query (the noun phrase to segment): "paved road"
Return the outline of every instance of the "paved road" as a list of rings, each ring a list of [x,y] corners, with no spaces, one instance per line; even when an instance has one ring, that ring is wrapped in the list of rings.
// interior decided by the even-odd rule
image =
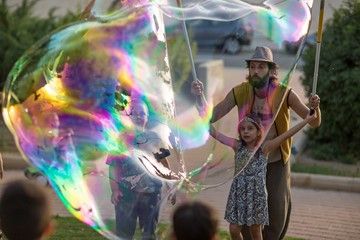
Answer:
[[[234,55],[224,54],[217,52],[210,48],[204,49],[199,49],[195,60],[199,61],[220,59],[224,61],[224,66],[228,68],[246,68],[245,59],[251,58],[256,46],[267,46],[272,49],[274,55],[274,59],[281,69],[286,70],[291,68],[294,64],[296,59],[296,55],[292,54],[286,53],[282,45],[280,47],[273,42],[269,40],[263,35],[255,31],[254,35],[254,39],[251,45],[247,46],[243,46],[242,51],[239,53]],[[300,69],[303,64],[302,60],[300,59],[297,64],[297,68]]]
[[[360,239],[360,194],[347,192],[333,191],[325,191],[310,189],[298,188],[292,187],[293,207],[293,211],[287,236],[311,240],[353,240]],[[221,229],[227,230],[228,225],[223,218],[226,201],[231,182],[228,182],[221,186],[202,191],[198,198],[209,203],[215,207],[221,220],[220,225]],[[54,192],[48,187],[52,201],[52,210],[54,215],[65,216],[71,216]],[[16,179],[25,179],[21,170],[8,170],[0,184],[0,193],[8,181]],[[161,217],[161,222],[169,222],[169,218],[174,208],[167,204],[165,204],[162,210]],[[114,212],[111,204],[106,204],[101,208],[108,213]]]

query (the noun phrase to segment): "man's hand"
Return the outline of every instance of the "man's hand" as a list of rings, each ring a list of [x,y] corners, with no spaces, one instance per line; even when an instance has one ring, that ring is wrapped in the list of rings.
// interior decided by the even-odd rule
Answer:
[[[111,201],[114,205],[117,205],[120,201],[120,200],[123,195],[120,190],[116,190],[112,192]]]
[[[202,116],[207,113],[206,112],[208,106],[204,93],[204,86],[202,82],[198,80],[194,80],[191,84],[191,92],[196,98],[196,107],[201,117]]]
[[[191,82],[191,93],[195,96],[200,96],[202,95],[204,91],[204,87],[202,82],[198,80]]]
[[[311,109],[317,109],[319,107],[320,103],[320,97],[317,95],[310,94],[312,95],[309,98],[309,104]]]

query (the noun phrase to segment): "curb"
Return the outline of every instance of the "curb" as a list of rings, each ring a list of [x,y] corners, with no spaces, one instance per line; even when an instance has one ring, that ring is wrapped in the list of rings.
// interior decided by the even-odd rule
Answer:
[[[309,188],[325,190],[334,190],[352,192],[360,193],[360,178],[343,177],[323,175],[313,174],[301,173],[297,173],[291,172],[291,186],[301,187],[305,188]]]
[[[346,177],[323,175],[319,174],[299,173],[291,172],[291,186],[298,187],[326,190],[333,190],[360,193],[360,178],[350,177]],[[301,154],[305,147],[307,138],[303,131],[297,134],[299,135],[298,138],[294,140],[293,144],[293,148],[298,152],[291,155],[290,163],[292,164],[297,161],[301,158]]]
[[[19,152],[2,152],[1,155],[2,155],[4,170],[13,170],[24,169],[30,165],[22,156]]]
[[[350,177],[346,177],[323,175],[319,174],[299,173],[291,172],[291,187],[297,187],[308,188],[322,190],[330,190],[350,192],[360,193],[360,178]],[[305,148],[306,144],[307,137],[305,132],[310,126],[306,126],[305,128],[294,136],[292,151],[295,150],[291,155],[290,162],[292,164],[300,159],[301,155]]]
[[[360,178],[344,177],[323,175],[303,173],[299,173],[291,172],[291,187],[299,187],[326,190],[331,190],[351,192],[360,193]],[[4,170],[17,170],[26,168],[29,164],[23,159],[20,153],[3,152],[2,155],[4,163]]]

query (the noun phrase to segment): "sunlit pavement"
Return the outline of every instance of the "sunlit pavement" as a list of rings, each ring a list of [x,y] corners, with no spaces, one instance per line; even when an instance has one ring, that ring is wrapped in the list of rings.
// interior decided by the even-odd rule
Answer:
[[[330,190],[328,191],[293,187],[292,190],[293,208],[290,225],[287,236],[317,240],[351,240],[360,239],[360,193],[354,193]],[[218,187],[205,190],[200,193],[199,199],[207,202],[216,208],[220,219],[220,225],[221,229],[228,230],[228,223],[223,219],[228,192],[231,184],[231,180],[226,183]],[[51,198],[53,215],[66,216],[71,216],[54,192],[48,187]],[[1,192],[8,181],[16,179],[25,179],[22,170],[7,170],[0,185]],[[166,203],[161,214],[161,222],[169,222],[169,218],[174,208],[170,204]],[[105,211],[112,211],[113,207],[110,203],[104,206],[109,209],[101,209]]]
[[[293,207],[290,224],[287,234],[287,236],[318,240],[325,239],[341,240],[360,239],[360,194],[347,192],[335,191],[327,191],[293,187],[292,192]],[[227,221],[223,220],[228,192],[230,188],[231,182],[226,183],[226,184],[216,188],[203,191],[200,196],[200,199],[206,201],[215,206],[222,221],[220,225],[222,229],[228,229]]]

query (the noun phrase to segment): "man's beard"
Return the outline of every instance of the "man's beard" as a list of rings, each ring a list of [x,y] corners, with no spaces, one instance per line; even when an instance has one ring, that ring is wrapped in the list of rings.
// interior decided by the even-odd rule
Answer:
[[[262,78],[261,78],[257,75],[255,75],[249,78],[249,83],[256,89],[260,89],[264,87],[266,84],[268,80],[269,82],[269,73],[267,74]]]

